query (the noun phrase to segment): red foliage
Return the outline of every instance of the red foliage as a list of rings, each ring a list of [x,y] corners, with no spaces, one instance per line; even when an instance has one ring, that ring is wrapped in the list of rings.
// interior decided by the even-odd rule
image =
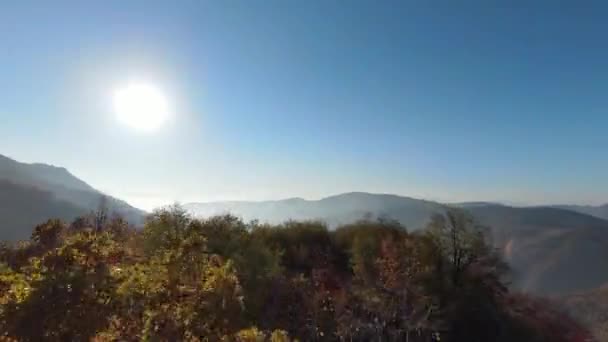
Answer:
[[[556,305],[547,299],[537,298],[521,294],[513,294],[505,297],[505,307],[510,309],[510,313],[512,317],[517,319],[524,324],[526,328],[531,329],[550,341],[577,342],[590,342],[595,340],[589,331],[563,311],[558,309]]]

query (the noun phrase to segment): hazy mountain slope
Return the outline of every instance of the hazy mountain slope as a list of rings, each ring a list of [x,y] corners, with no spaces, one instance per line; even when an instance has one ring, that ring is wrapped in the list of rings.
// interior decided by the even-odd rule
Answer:
[[[559,205],[553,207],[574,211],[589,215],[608,220],[608,204],[597,206],[590,206],[568,205]]]
[[[0,154],[0,178],[5,179],[17,184],[26,184],[43,188],[61,188],[85,191],[96,192],[96,190],[81,180],[71,174],[64,168],[56,167],[44,164],[37,163],[31,164],[21,163]]]
[[[138,224],[142,222],[145,212],[131,206],[121,200],[105,195],[71,174],[64,168],[57,167],[44,164],[31,164],[21,163],[7,157],[0,155],[0,180],[17,185],[22,190],[33,196],[31,191],[37,190],[48,195],[37,195],[36,209],[49,214],[45,219],[67,212],[59,208],[66,204],[72,208],[78,208],[80,213],[97,209],[103,199],[108,210],[120,214],[134,224]],[[27,218],[18,218],[27,210],[14,210],[12,215],[7,211],[8,216],[2,219],[28,222]],[[19,191],[15,188],[11,188],[14,194]],[[54,211],[50,209],[56,209],[57,215],[53,215]],[[26,227],[27,232],[33,227]],[[0,233],[0,240],[4,237]]]
[[[468,208],[480,222],[492,228],[492,234],[495,244],[502,249],[507,260],[515,271],[514,280],[517,285],[525,290],[546,293],[565,293],[596,288],[608,280],[608,221],[587,215],[556,208],[518,208],[496,205],[480,206]]]
[[[87,210],[76,206],[70,203],[56,199],[50,192],[46,192],[32,187],[28,187],[11,183],[5,180],[0,180],[0,240],[8,240],[12,241],[29,238],[32,231],[35,226],[51,218],[60,218],[66,220],[70,220],[79,215],[87,213]]]
[[[275,201],[251,202],[226,202],[194,203],[184,204],[185,208],[194,215],[203,217],[227,213],[231,213],[241,217],[246,220],[257,219],[265,222],[278,223],[288,220],[306,220],[317,219],[325,221],[331,226],[352,222],[368,216],[373,217],[388,217],[398,220],[410,229],[417,229],[424,226],[432,214],[443,210],[443,205],[438,203],[393,195],[361,193],[347,193],[313,201],[297,198]]]

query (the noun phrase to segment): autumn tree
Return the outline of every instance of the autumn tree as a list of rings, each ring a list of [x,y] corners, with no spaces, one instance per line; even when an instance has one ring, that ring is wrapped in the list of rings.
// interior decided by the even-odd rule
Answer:
[[[416,342],[445,341],[549,341],[578,342],[590,339],[586,330],[547,302],[511,293],[505,281],[506,267],[479,225],[465,212],[451,208],[433,218],[427,230],[409,233],[397,222],[385,219],[360,221],[331,230],[321,222],[288,222],[277,225],[248,223],[229,215],[200,219],[193,218],[177,205],[152,212],[141,230],[132,229],[126,221],[118,217],[105,218],[100,222],[88,216],[69,225],[54,219],[35,227],[30,241],[0,245],[0,339],[24,341],[117,341],[288,341],[292,338],[304,341],[367,341],[371,340]]]

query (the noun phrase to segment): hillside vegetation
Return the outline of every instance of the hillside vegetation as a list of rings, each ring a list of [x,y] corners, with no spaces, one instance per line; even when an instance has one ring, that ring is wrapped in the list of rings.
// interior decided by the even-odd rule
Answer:
[[[478,222],[488,227],[492,244],[499,249],[512,268],[511,284],[524,292],[539,294],[566,294],[589,290],[608,282],[608,269],[605,265],[608,255],[608,220],[561,208],[547,207],[513,207],[485,202],[455,204],[469,211]],[[312,201],[297,198],[277,201],[192,203],[184,206],[190,213],[202,218],[228,213],[250,220],[254,219],[275,224],[291,219],[304,220],[317,219],[327,223],[331,229],[365,218],[392,218],[413,231],[421,230],[428,224],[434,213],[442,213],[451,207],[440,203],[393,195],[354,192],[342,194]]]
[[[133,341],[291,341],[451,341],[592,341],[582,327],[545,301],[509,292],[504,281],[508,270],[498,253],[485,241],[485,230],[463,211],[453,209],[432,217],[426,229],[411,233],[396,221],[380,219],[355,222],[330,231],[324,224],[312,221],[292,221],[276,225],[244,222],[232,216],[219,216],[194,220],[178,207],[156,211],[148,219],[143,230],[133,230],[120,218],[109,219],[104,212],[66,224],[56,219],[36,226],[29,241],[2,247],[0,253],[0,326],[5,340],[28,341]]]

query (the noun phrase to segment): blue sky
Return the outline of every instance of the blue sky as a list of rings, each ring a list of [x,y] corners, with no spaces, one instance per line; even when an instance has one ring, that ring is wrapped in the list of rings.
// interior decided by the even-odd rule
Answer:
[[[605,43],[608,7],[547,2],[506,2],[466,1],[457,5],[447,1],[422,2],[388,1],[268,1],[206,1],[2,2],[0,14],[0,153],[26,162],[44,162],[65,167],[95,187],[145,208],[165,203],[233,199],[258,200],[291,197],[317,198],[345,191],[385,192],[448,201],[471,200],[496,200],[520,203],[608,203],[608,114],[608,49]],[[155,134],[143,134],[118,124],[112,109],[112,92],[131,80],[153,83],[165,92],[175,115]]]

